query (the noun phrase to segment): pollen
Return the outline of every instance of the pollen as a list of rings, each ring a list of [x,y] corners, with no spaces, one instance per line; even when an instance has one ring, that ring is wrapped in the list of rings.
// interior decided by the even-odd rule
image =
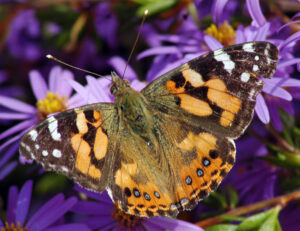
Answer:
[[[60,97],[57,93],[47,92],[46,97],[38,101],[36,104],[38,111],[39,115],[41,119],[42,120],[46,119],[48,115],[53,113],[65,111],[67,107],[66,106],[67,98],[65,97]]]
[[[122,211],[118,208],[118,202],[115,202],[114,205],[114,210],[112,213],[112,218],[117,221],[121,228],[125,228],[127,230],[134,228],[140,225],[143,219],[143,218],[132,215],[127,214]]]
[[[222,44],[225,46],[229,46],[235,44],[235,38],[236,34],[234,29],[231,25],[230,26],[226,20],[224,23],[219,25],[219,29],[215,24],[213,24],[208,28],[205,31],[205,33],[212,36]]]
[[[21,227],[21,225],[19,221],[16,227],[14,223],[9,224],[8,222],[5,222],[5,227],[1,227],[0,230],[1,231],[30,231],[26,228]]]

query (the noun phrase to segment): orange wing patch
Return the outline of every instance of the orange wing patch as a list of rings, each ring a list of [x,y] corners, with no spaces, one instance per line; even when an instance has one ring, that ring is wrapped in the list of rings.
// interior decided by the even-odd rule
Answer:
[[[204,198],[208,195],[210,191],[216,189],[219,184],[227,173],[232,168],[233,163],[228,163],[221,158],[219,153],[221,151],[217,145],[218,138],[211,134],[205,132],[197,134],[190,132],[184,140],[176,145],[183,151],[189,151],[196,150],[197,158],[191,161],[190,165],[181,167],[180,176],[181,184],[176,187],[176,192],[177,198],[181,204],[182,207],[186,209],[190,209],[194,202]],[[228,155],[233,161],[234,159],[235,151],[233,148]]]
[[[150,217],[148,216],[168,215],[177,213],[177,207],[172,203],[172,199],[169,197],[167,193],[163,193],[157,186],[149,181],[145,184],[140,183],[136,183],[133,178],[138,172],[136,163],[132,163],[126,164],[122,162],[121,165],[122,167],[116,171],[115,176],[115,183],[121,188],[125,195],[127,200],[126,204],[122,204],[122,201],[119,201],[118,206],[123,210],[130,214],[137,214],[135,215]]]
[[[215,77],[215,79],[208,80],[208,81],[203,85],[208,87],[208,89],[207,98],[213,103],[214,103],[224,110],[221,115],[220,122],[222,126],[226,127],[230,126],[234,119],[236,113],[238,113],[241,108],[242,102],[239,98],[233,96],[227,93],[227,89],[225,84],[222,80]]]
[[[99,168],[90,162],[92,157],[91,154],[93,149],[95,157],[98,161],[104,158],[107,151],[108,143],[108,137],[103,131],[101,127],[102,121],[100,112],[96,111],[93,111],[92,116],[85,111],[79,110],[75,112],[77,115],[76,120],[76,124],[78,133],[74,134],[75,133],[71,134],[71,144],[73,149],[77,155],[76,157],[75,168],[83,174],[86,174],[93,178],[101,178],[101,172]],[[94,141],[94,146],[90,145],[89,141],[84,139],[84,135],[88,133],[90,129],[96,129],[96,133]]]

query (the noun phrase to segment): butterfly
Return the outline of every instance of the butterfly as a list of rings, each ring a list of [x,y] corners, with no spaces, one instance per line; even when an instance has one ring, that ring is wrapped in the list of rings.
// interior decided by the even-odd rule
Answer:
[[[129,214],[147,217],[158,216],[176,216],[180,210],[190,210],[202,199],[208,196],[211,191],[215,190],[234,164],[236,151],[234,140],[242,134],[252,120],[256,96],[262,91],[263,83],[257,76],[270,77],[275,73],[278,56],[278,51],[275,45],[267,42],[248,42],[213,51],[194,59],[163,75],[149,84],[140,92],[133,90],[127,80],[119,77],[114,71],[111,75],[112,83],[110,90],[115,99],[115,103],[96,103],[65,111],[46,119],[23,136],[20,145],[20,152],[28,159],[34,159],[43,166],[45,170],[52,170],[72,178],[84,188],[100,193],[106,189],[113,201],[117,202],[120,209]]]

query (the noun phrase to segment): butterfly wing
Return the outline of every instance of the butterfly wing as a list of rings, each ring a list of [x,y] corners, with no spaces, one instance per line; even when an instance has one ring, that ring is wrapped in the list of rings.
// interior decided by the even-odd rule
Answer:
[[[235,147],[232,138],[237,138],[245,129],[251,121],[256,97],[262,90],[262,81],[256,76],[270,77],[275,71],[278,53],[277,48],[272,44],[265,42],[251,42],[221,49],[195,59],[166,74],[149,84],[142,92],[147,100],[147,108],[151,113],[155,122],[153,132],[155,139],[150,143],[140,137],[134,135],[125,129],[119,144],[120,149],[115,162],[114,179],[109,186],[112,190],[113,198],[118,201],[121,209],[131,214],[142,216],[165,215],[175,216],[181,210],[190,209],[196,205],[198,201],[208,195],[210,191],[215,189],[234,164],[235,154]]]
[[[180,210],[190,210],[202,199],[208,195],[210,191],[215,189],[231,168],[234,162],[235,154],[235,148],[232,140],[222,136],[212,134],[198,126],[193,126],[183,122],[178,118],[160,113],[156,111],[152,111],[154,116],[155,126],[153,130],[154,138],[149,146],[149,141],[145,140],[126,129],[122,129],[121,137],[114,164],[113,174],[114,178],[109,183],[109,188],[111,189],[113,200],[117,201],[120,209],[130,214],[149,217],[158,215],[165,216],[176,216]]]
[[[106,188],[109,177],[110,167],[113,156],[113,152],[115,143],[114,139],[116,131],[116,114],[114,104],[96,104],[84,106],[73,110],[66,111],[50,117],[32,129],[26,134],[22,138],[20,146],[20,151],[25,158],[35,160],[43,166],[45,170],[58,172],[76,180],[81,185],[88,189],[100,192]]]
[[[278,55],[278,50],[273,44],[266,42],[250,42],[220,49],[200,57],[194,59],[176,69],[171,71],[149,84],[142,92],[147,98],[150,104],[158,110],[166,114],[173,114],[174,116],[182,118],[182,120],[193,124],[200,124],[211,132],[234,138],[237,138],[245,129],[251,121],[255,105],[256,96],[261,92],[263,85],[262,81],[256,76],[271,77],[275,71]]]

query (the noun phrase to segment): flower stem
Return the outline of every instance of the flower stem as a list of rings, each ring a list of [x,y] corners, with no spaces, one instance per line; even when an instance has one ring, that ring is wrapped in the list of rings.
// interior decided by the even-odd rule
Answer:
[[[236,208],[226,213],[210,218],[197,222],[196,225],[201,226],[199,227],[205,228],[209,226],[223,222],[224,220],[221,215],[229,216],[239,216],[264,209],[264,208],[276,205],[280,205],[282,208],[288,204],[290,202],[294,200],[300,199],[300,190],[296,191],[288,194],[271,199],[259,202],[249,205]]]

